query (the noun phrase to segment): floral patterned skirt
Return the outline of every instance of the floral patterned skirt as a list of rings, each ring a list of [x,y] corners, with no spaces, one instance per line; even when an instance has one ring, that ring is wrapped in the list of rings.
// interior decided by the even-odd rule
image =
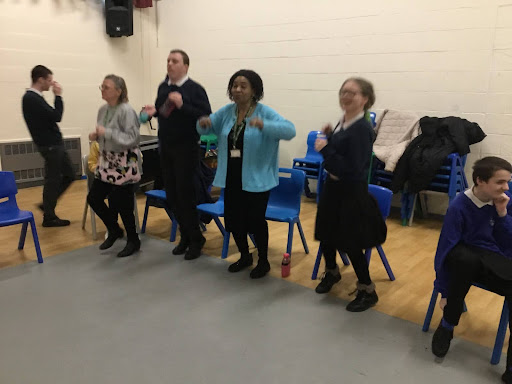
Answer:
[[[95,175],[96,178],[106,183],[111,184],[118,185],[133,184],[139,182],[141,178],[141,172],[140,168],[141,160],[141,153],[139,148],[135,147],[122,152],[115,152],[103,150],[100,154],[98,164]]]

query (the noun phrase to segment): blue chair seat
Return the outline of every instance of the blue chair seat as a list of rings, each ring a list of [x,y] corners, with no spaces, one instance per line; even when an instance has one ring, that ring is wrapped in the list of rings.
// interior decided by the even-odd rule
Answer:
[[[34,218],[32,212],[28,211],[18,210],[20,211],[9,213],[0,211],[0,227],[8,226],[13,225],[19,224],[25,222]]]
[[[266,211],[266,215],[265,215],[268,220],[279,222],[286,222],[290,223],[295,221],[297,219],[297,215],[296,210],[289,208],[282,208],[278,207],[268,206]]]

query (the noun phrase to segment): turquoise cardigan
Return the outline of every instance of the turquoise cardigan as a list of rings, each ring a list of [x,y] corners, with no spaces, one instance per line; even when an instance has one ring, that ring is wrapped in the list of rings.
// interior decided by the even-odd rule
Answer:
[[[270,190],[279,184],[278,161],[279,140],[291,140],[296,134],[294,125],[268,106],[258,103],[252,115],[246,119],[246,127],[243,141],[242,190],[250,192],[262,192]],[[225,106],[209,116],[212,122],[212,128],[204,129],[197,124],[197,130],[200,135],[212,133],[218,135],[218,166],[213,184],[224,189],[226,181],[228,156],[228,136],[236,121],[236,105],[232,103]],[[263,130],[250,126],[249,121],[256,116],[263,121]]]

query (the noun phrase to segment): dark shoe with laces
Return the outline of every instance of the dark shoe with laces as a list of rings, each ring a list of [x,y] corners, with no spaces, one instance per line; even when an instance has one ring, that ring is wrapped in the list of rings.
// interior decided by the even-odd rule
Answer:
[[[258,279],[264,277],[270,270],[271,269],[268,260],[259,260],[255,268],[251,270],[250,274],[250,278],[254,279]]]
[[[176,255],[180,255],[185,254],[189,246],[189,242],[182,239],[178,245],[172,250],[172,254]]]
[[[242,255],[240,259],[228,267],[228,271],[233,273],[238,272],[252,265],[253,263],[253,259],[252,254],[247,254],[249,255]]]
[[[197,258],[201,255],[201,251],[206,241],[205,237],[201,237],[201,240],[197,243],[191,243],[184,257],[185,260],[192,260]]]
[[[369,293],[365,290],[358,290],[356,298],[351,302],[347,305],[346,310],[352,312],[362,312],[374,306],[378,301],[378,297],[375,291]]]
[[[112,247],[116,240],[122,238],[123,236],[123,231],[122,229],[118,227],[117,229],[111,230],[108,231],[108,236],[107,238],[99,247],[100,250],[105,250],[111,247]]]
[[[328,271],[326,271],[323,275],[321,281],[317,286],[315,289],[315,292],[321,294],[327,293],[331,290],[332,286],[340,281],[341,281],[341,275],[340,273],[334,274]]]
[[[70,225],[70,221],[68,220],[61,219],[57,217],[52,219],[46,220],[48,219],[43,219],[42,227],[61,227],[68,226]]]
[[[512,373],[511,369],[512,367],[507,367],[507,369],[502,376],[502,381],[507,384],[512,384]]]
[[[433,336],[432,341],[432,351],[434,355],[440,358],[445,357],[450,347],[450,344],[453,337],[453,330],[450,330],[444,327],[440,323]]]
[[[137,239],[130,239],[128,240],[126,245],[123,250],[120,251],[116,256],[120,258],[129,256],[136,252],[136,251],[140,250],[141,243],[139,238],[135,238]]]

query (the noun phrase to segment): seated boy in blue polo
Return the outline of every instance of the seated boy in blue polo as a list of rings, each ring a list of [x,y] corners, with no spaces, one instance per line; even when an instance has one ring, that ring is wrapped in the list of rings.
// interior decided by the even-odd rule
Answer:
[[[448,352],[453,334],[453,329],[458,323],[463,310],[464,299],[473,283],[480,283],[490,290],[507,298],[510,310],[512,310],[512,204],[508,183],[511,179],[512,165],[505,160],[497,157],[486,157],[477,161],[473,167],[473,187],[458,195],[451,203],[446,214],[440,236],[435,259],[436,280],[435,286],[442,296],[440,305],[443,310],[443,317],[432,338],[432,352],[439,357],[444,357]],[[501,379],[506,383],[512,383],[512,340],[510,340],[508,349],[507,368]]]

